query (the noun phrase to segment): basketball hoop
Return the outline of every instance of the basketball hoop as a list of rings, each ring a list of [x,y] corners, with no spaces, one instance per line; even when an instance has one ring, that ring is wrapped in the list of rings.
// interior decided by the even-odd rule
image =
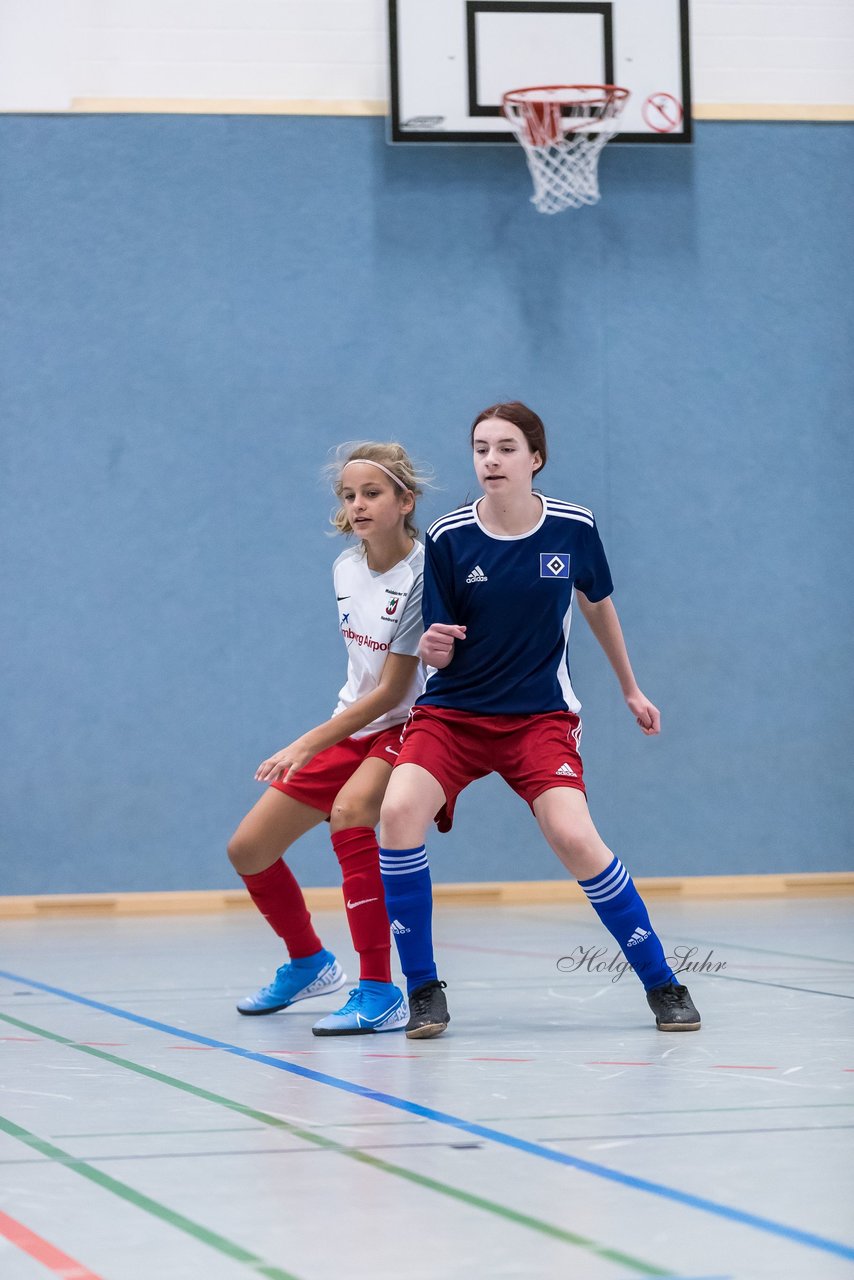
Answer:
[[[618,118],[630,94],[627,89],[611,85],[572,85],[568,86],[541,86],[511,90],[503,95],[503,110],[525,152],[534,187],[533,202],[538,211],[547,214],[594,204],[600,199],[597,171],[600,152],[618,131]]]

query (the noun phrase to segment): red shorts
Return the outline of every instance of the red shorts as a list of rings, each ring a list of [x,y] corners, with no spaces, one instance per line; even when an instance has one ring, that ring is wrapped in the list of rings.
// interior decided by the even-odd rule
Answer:
[[[326,816],[330,815],[335,798],[363,762],[369,758],[380,758],[393,767],[401,746],[401,724],[375,734],[358,738],[347,738],[317,754],[287,782],[280,781],[272,782],[271,786],[298,801],[319,810]]]
[[[414,708],[405,726],[397,764],[417,764],[433,775],[445,792],[446,802],[435,818],[440,831],[450,831],[457,795],[472,782],[495,771],[532,807],[537,796],[554,787],[570,787],[585,792],[582,763],[579,753],[581,722],[575,714],[560,711],[528,715],[478,715],[452,709],[420,705]]]

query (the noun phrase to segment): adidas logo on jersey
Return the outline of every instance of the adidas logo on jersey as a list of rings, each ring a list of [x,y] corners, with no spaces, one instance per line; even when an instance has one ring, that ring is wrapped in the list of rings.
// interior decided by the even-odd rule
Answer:
[[[466,578],[466,584],[470,584],[480,582],[484,582],[488,581],[487,576],[479,565],[476,565]]]
[[[568,763],[565,763],[555,771],[556,776],[562,776],[574,777],[578,776]]]
[[[411,932],[409,928],[405,926],[398,920],[394,919],[391,923],[391,930],[393,934],[398,935],[407,934]]]
[[[638,926],[627,942],[625,946],[630,947],[643,942],[651,936],[650,932],[639,926]]]

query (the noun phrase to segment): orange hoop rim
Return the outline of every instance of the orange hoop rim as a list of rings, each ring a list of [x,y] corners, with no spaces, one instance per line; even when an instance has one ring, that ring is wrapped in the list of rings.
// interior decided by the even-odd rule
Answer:
[[[624,87],[608,84],[581,84],[559,85],[521,87],[507,91],[502,96],[502,103],[518,106],[546,104],[554,104],[563,106],[578,105],[599,105],[617,101],[623,104],[630,95],[630,91]],[[551,97],[536,97],[531,95],[549,95],[557,93],[571,93],[576,91],[597,92],[599,97],[580,97],[576,99],[569,98],[562,100]]]

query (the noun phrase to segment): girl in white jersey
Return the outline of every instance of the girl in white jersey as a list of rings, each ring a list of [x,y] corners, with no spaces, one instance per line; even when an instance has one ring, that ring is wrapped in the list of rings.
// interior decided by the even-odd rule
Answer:
[[[658,734],[661,716],[636,683],[611,595],[611,577],[592,513],[578,504],[546,497],[532,489],[532,479],[547,462],[545,432],[540,418],[519,401],[491,406],[476,417],[471,433],[475,471],[485,496],[437,520],[427,533],[421,656],[433,670],[407,724],[400,752],[382,807],[380,861],[387,905],[409,990],[411,1038],[428,1038],[443,1033],[450,1018],[432,952],[430,873],[423,839],[434,816],[441,830],[450,829],[456,797],[471,781],[497,771],[529,805],[548,843],[581,887],[643,983],[660,1031],[699,1030],[700,1019],[686,988],[677,983],[629,873],[602,841],[588,813],[578,746],[580,738],[579,703],[572,688],[567,649],[574,598],[616,673],[628,708],[645,735]]]
[[[347,679],[332,717],[262,762],[255,778],[271,784],[231,837],[227,852],[259,910],[282,939],[290,957],[267,986],[237,1003],[240,1014],[267,1015],[306,999],[338,991],[347,980],[339,963],[315,933],[302,891],[281,855],[303,834],[328,818],[332,843],[342,869],[344,901],[354,946],[360,957],[360,981],[340,1010],[320,1020],[313,1029],[315,1035],[361,1034],[402,1029],[409,1018],[405,1000],[391,980],[389,925],[385,909],[375,830],[381,802],[400,744],[401,727],[424,684],[424,669],[418,655],[424,552],[412,519],[421,479],[404,449],[398,444],[364,443],[349,449],[344,460],[334,466],[336,493],[342,503],[332,522],[341,534],[354,535],[358,544],[339,555],[332,569],[341,633],[348,651]]]

